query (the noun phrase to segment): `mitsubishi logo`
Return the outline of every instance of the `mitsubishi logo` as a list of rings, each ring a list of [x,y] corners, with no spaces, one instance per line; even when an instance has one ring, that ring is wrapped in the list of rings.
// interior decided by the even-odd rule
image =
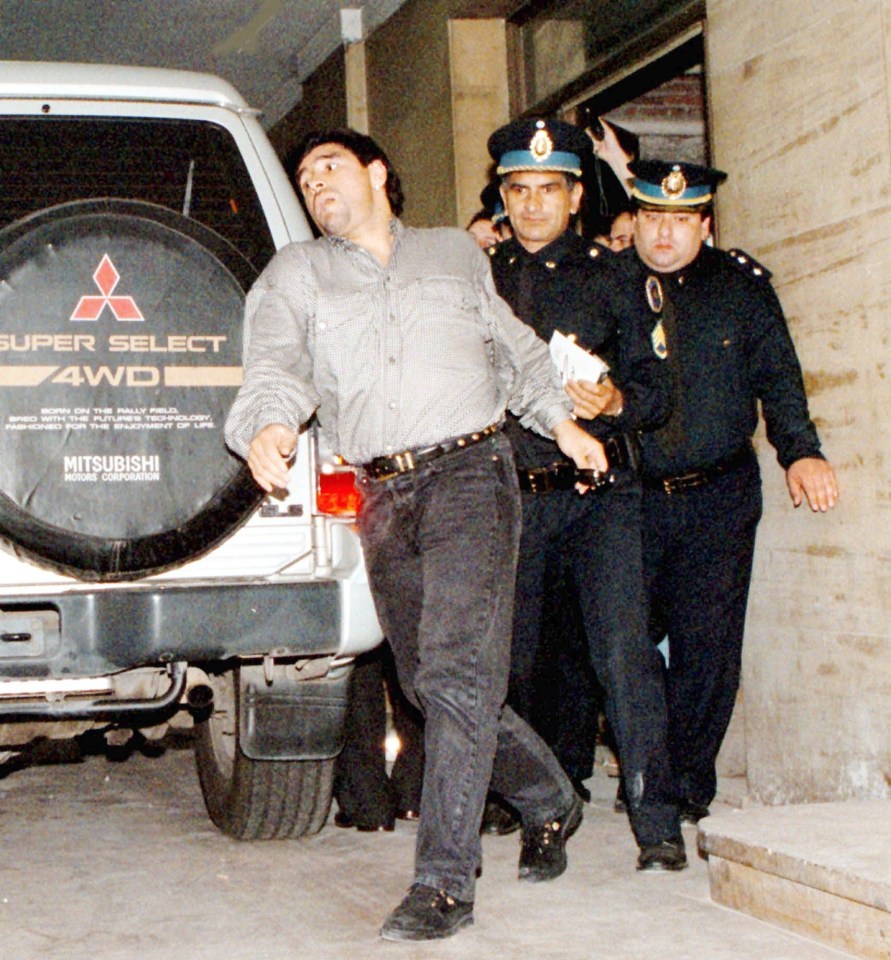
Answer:
[[[71,321],[97,321],[107,304],[118,321],[136,322],[145,320],[134,299],[128,296],[111,296],[121,277],[106,253],[92,276],[102,296],[90,295],[81,297],[70,318]]]

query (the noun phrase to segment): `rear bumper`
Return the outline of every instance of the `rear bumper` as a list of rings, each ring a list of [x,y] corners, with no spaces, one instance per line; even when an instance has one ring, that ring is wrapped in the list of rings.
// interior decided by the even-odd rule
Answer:
[[[360,636],[355,636],[357,621],[365,622],[363,592],[349,582],[332,579],[312,582],[243,583],[170,585],[155,584],[129,588],[100,589],[0,597],[0,677],[45,677],[98,676],[146,665],[183,661],[195,663],[225,660],[232,657],[271,654],[277,657],[353,654],[372,647],[379,639],[375,621],[365,624]]]

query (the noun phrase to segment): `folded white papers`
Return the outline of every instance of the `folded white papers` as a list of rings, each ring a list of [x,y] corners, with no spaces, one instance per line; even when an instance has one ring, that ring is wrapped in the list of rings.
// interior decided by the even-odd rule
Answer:
[[[598,356],[585,350],[573,339],[555,330],[552,336],[549,346],[551,357],[562,378],[564,384],[569,380],[583,380],[599,383],[606,377],[609,371],[608,365]]]

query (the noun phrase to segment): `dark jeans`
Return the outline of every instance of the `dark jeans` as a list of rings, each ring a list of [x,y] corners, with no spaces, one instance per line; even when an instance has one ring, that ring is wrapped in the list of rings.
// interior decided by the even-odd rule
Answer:
[[[657,642],[668,634],[669,664],[667,671],[668,737],[677,798],[708,805],[716,794],[715,762],[734,708],[740,675],[743,635],[756,532],[762,509],[760,476],[754,456],[751,464],[701,487],[669,495],[657,490],[646,490],[643,501],[645,570],[650,598],[652,639]]]
[[[534,709],[537,662],[545,615],[547,572],[554,564],[566,564],[572,575],[586,635],[590,662],[605,693],[604,710],[616,742],[632,828],[639,845],[653,844],[680,834],[678,814],[674,804],[666,738],[667,721],[662,657],[648,638],[642,560],[640,517],[641,493],[639,482],[629,473],[621,471],[611,489],[579,496],[575,491],[523,495],[523,529],[518,571],[509,703],[523,716]]]
[[[364,500],[359,523],[370,583],[380,621],[393,650],[401,685],[408,699],[419,707],[425,718],[425,763],[414,879],[464,900],[472,900],[481,851],[479,827],[490,778],[529,824],[546,820],[565,809],[573,798],[573,788],[543,741],[504,704],[507,688],[516,560],[520,526],[519,496],[510,443],[500,434],[387,481],[360,481]]]

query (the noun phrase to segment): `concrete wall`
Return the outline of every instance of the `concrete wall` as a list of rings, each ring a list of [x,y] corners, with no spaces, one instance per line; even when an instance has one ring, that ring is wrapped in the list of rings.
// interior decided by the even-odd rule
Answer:
[[[303,85],[303,93],[300,102],[280,121],[273,127],[269,134],[272,143],[280,157],[286,158],[311,131],[341,127],[347,124],[346,64],[344,48],[337,48]]]
[[[280,156],[287,157],[309,131],[347,124],[370,134],[381,144],[400,173],[406,197],[404,220],[412,226],[465,225],[479,207],[479,194],[487,180],[486,138],[493,129],[510,120],[504,19],[460,19],[467,3],[460,0],[408,0],[398,12],[362,42],[336,50],[304,84],[302,100],[269,134]]]
[[[414,226],[455,224],[456,211],[448,30],[449,0],[410,0],[388,22],[376,30],[366,41],[369,131],[384,148],[400,174],[406,197],[405,221]]]
[[[891,450],[888,311],[891,298],[891,155],[889,140],[891,49],[891,0],[708,0],[707,63],[714,163],[733,174],[721,191],[718,208],[721,246],[741,245],[770,267],[804,366],[812,411],[828,455],[839,473],[843,499],[833,513],[823,517],[792,509],[771,448],[760,438],[766,509],[759,535],[744,654],[745,715],[749,789],[755,798],[771,803],[891,796]]]

